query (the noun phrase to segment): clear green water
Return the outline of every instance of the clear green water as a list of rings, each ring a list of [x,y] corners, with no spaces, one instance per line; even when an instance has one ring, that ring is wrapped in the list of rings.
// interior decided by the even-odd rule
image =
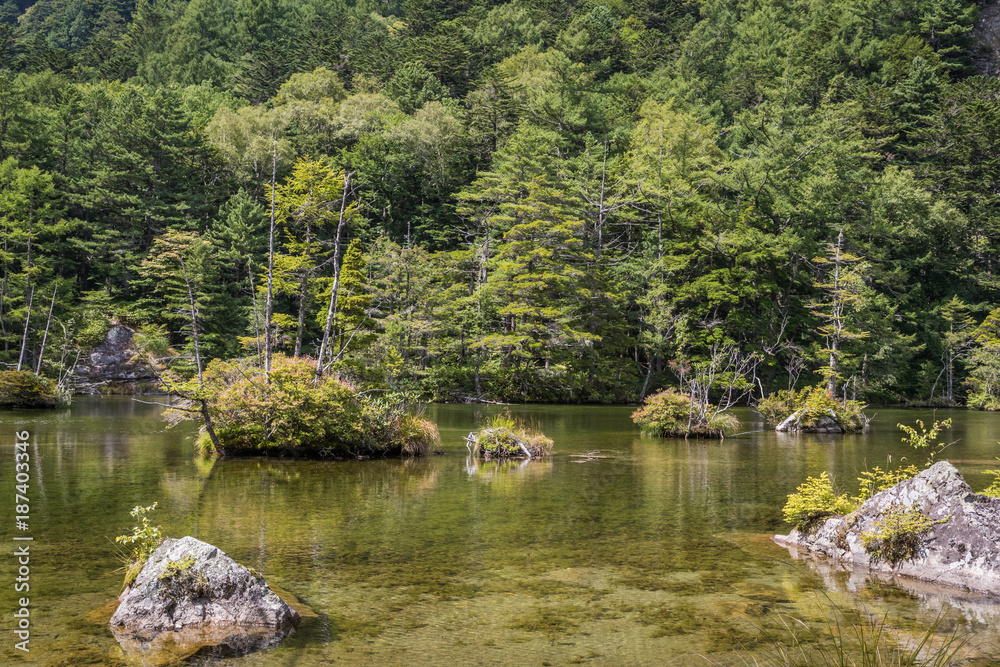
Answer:
[[[30,430],[33,635],[27,657],[13,649],[14,558],[0,556],[0,663],[54,665],[121,664],[124,658],[110,632],[85,616],[117,595],[121,579],[112,538],[130,529],[132,506],[161,503],[153,516],[169,536],[192,535],[216,545],[301,599],[319,615],[274,649],[225,662],[238,665],[401,664],[732,664],[769,650],[761,631],[783,617],[801,619],[822,634],[832,604],[888,618],[904,640],[941,617],[942,630],[958,629],[981,655],[997,655],[1000,607],[988,600],[868,580],[862,575],[812,568],[766,538],[785,529],[779,513],[787,494],[808,476],[828,470],[851,492],[858,469],[914,455],[900,443],[896,422],[933,419],[929,411],[879,410],[871,432],[863,436],[787,436],[763,431],[719,442],[641,438],[629,420],[630,408],[546,406],[513,408],[556,440],[555,456],[531,463],[473,465],[460,438],[473,429],[480,406],[431,406],[427,413],[441,428],[443,454],[416,461],[387,460],[339,462],[244,459],[209,463],[192,456],[193,428],[166,430],[155,407],[120,398],[80,399],[72,408],[55,412],[0,412],[0,479],[7,519],[0,517],[5,553],[13,552],[14,430]],[[1000,451],[1000,414],[937,411],[956,420],[948,438],[960,441],[945,452],[975,489],[982,489]],[[751,411],[742,411],[746,431],[762,429]],[[609,458],[584,461],[569,456],[594,450]]]

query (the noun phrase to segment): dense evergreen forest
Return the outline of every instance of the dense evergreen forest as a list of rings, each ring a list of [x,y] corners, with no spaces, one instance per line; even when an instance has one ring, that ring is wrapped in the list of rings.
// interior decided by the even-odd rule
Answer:
[[[981,52],[971,32],[982,7],[964,0],[582,0],[379,0],[5,0],[0,6],[0,213],[3,271],[0,287],[0,361],[59,375],[116,320],[191,357],[196,342],[205,358],[253,356],[264,338],[270,230],[274,219],[273,337],[287,355],[326,355],[355,382],[418,392],[425,398],[628,403],[724,358],[753,366],[754,395],[832,379],[837,392],[871,402],[1000,404],[1000,78],[977,74]]]

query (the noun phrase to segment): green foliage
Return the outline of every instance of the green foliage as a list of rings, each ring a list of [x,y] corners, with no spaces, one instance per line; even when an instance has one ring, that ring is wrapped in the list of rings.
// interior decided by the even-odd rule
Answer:
[[[1000,308],[993,310],[972,333],[974,344],[970,361],[971,371],[967,381],[969,387],[968,406],[975,409],[992,411],[1000,409]]]
[[[178,561],[169,561],[164,564],[163,571],[158,578],[158,586],[169,598],[190,601],[211,596],[211,591],[207,579],[202,571],[193,569],[195,561],[194,555],[189,555]]]
[[[152,505],[145,507],[137,506],[131,510],[130,515],[139,521],[139,525],[134,527],[131,534],[120,535],[115,538],[116,543],[128,546],[129,549],[121,553],[120,557],[124,563],[125,574],[124,587],[128,587],[135,580],[148,558],[163,541],[160,525],[154,526],[150,524],[148,513],[156,509],[158,503],[154,501]]]
[[[726,429],[735,430],[739,425],[739,420],[734,415],[716,410],[715,406],[708,404],[704,419],[699,420],[698,416],[700,412],[689,396],[679,393],[673,387],[645,398],[641,407],[631,414],[632,420],[640,426],[643,433],[664,437],[684,437],[689,436],[722,438]]]
[[[17,371],[5,370],[0,372],[0,407],[7,408],[50,408],[68,404],[69,396],[64,394],[54,381],[44,377],[38,376],[29,371]]]
[[[162,580],[176,575],[185,570],[189,569],[194,563],[194,556],[190,554],[179,561],[167,561],[163,566],[163,570],[158,578]]]
[[[898,468],[894,470],[883,470],[877,466],[869,470],[862,471],[858,480],[860,484],[859,495],[851,500],[857,508],[877,493],[888,489],[914,476],[920,472],[913,464],[904,468]]]
[[[973,334],[971,320],[1000,300],[995,264],[1000,250],[1000,82],[973,74],[975,3],[950,0],[773,5],[745,3],[569,3],[404,1],[384,4],[285,0],[98,1],[0,2],[0,363],[17,364],[22,337],[30,360],[42,352],[45,284],[60,285],[52,323],[57,339],[64,322],[84,352],[101,341],[106,319],[164,326],[181,358],[232,358],[241,339],[257,352],[270,201],[265,183],[307,183],[292,165],[314,163],[351,176],[352,198],[365,206],[341,242],[357,241],[370,255],[346,257],[349,307],[336,314],[337,367],[370,388],[410,388],[440,399],[486,398],[528,401],[628,402],[664,381],[668,359],[705,360],[720,340],[759,360],[763,394],[820,371],[838,396],[884,401],[924,400],[1000,409],[1000,355],[991,315]],[[316,213],[300,189],[279,203],[279,291],[274,308],[288,350],[311,354],[336,264],[329,256],[332,231],[294,212]],[[178,264],[167,246],[196,261],[194,305],[182,303]],[[376,238],[399,246],[382,253]]]
[[[874,530],[862,533],[861,541],[873,562],[885,561],[893,566],[917,556],[920,548],[922,536],[937,523],[942,523],[948,519],[932,521],[914,505],[908,506],[893,506],[882,512],[874,523]]]
[[[835,493],[827,473],[823,471],[819,478],[808,477],[806,481],[797,488],[796,493],[790,494],[787,502],[783,509],[785,520],[799,530],[809,530],[822,520],[830,516],[848,514],[856,509],[854,503],[845,495]]]
[[[984,471],[988,474],[993,474],[994,479],[990,486],[986,490],[982,491],[984,495],[1000,498],[1000,469],[996,470],[990,470]],[[996,460],[1000,461],[1000,457]]]
[[[863,431],[867,426],[868,421],[863,412],[864,405],[857,401],[834,398],[830,396],[825,385],[821,383],[801,390],[779,390],[760,400],[756,408],[769,422],[777,424],[794,413],[799,412],[798,422],[805,427],[815,426],[824,417],[835,415],[837,421],[847,433]]]
[[[926,466],[928,467],[934,463],[937,456],[952,443],[933,442],[938,436],[940,432],[951,428],[952,421],[950,418],[942,421],[935,421],[930,430],[926,429],[922,420],[915,420],[920,432],[912,427],[902,424],[896,424],[898,428],[906,434],[900,440],[905,444],[919,451],[929,450]]]

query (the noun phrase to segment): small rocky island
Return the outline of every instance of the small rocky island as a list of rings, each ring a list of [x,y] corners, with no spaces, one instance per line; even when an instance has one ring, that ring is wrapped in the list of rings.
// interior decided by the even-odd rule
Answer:
[[[281,641],[300,622],[300,615],[272,591],[261,575],[237,563],[216,547],[189,536],[181,539],[167,539],[154,551],[133,583],[120,596],[120,604],[110,620],[113,632],[127,651],[149,652],[159,645],[186,646],[188,656],[206,648],[214,658],[242,655]]]
[[[793,530],[789,535],[773,537],[775,541],[793,551],[800,549],[829,557],[844,564],[1000,596],[1000,498],[975,494],[952,464],[941,461],[913,477],[873,496],[856,511],[844,516],[832,516],[808,531]]]

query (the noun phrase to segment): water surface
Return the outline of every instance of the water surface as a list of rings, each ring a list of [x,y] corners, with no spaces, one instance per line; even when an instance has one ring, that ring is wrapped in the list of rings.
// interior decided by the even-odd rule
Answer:
[[[478,464],[468,459],[462,437],[475,427],[482,406],[430,406],[427,416],[440,425],[442,452],[422,460],[316,461],[238,459],[210,462],[194,457],[192,425],[167,430],[157,408],[122,398],[83,398],[64,411],[0,413],[1,488],[13,496],[14,430],[31,432],[32,650],[27,658],[13,649],[11,614],[15,607],[12,558],[2,565],[3,661],[50,665],[129,664],[111,633],[86,615],[118,595],[121,579],[112,538],[132,527],[131,507],[160,503],[152,518],[171,536],[194,535],[263,572],[269,581],[294,594],[318,615],[276,648],[225,662],[232,665],[411,664],[420,662],[467,664],[728,664],[769,650],[765,630],[783,618],[796,618],[822,636],[834,608],[887,618],[903,642],[938,620],[942,631],[956,630],[970,637],[974,652],[996,653],[999,607],[989,600],[931,588],[874,581],[860,574],[811,567],[770,542],[767,535],[787,531],[780,513],[786,496],[807,477],[828,470],[842,489],[854,493],[859,470],[905,459],[921,464],[925,458],[902,445],[896,422],[933,421],[930,411],[879,410],[869,434],[853,436],[792,436],[766,432],[753,411],[739,411],[746,434],[720,442],[640,437],[625,407],[532,406],[511,408],[554,439],[556,454],[547,460],[508,464]],[[945,452],[976,490],[989,485],[988,468],[997,467],[1000,415],[939,410],[936,418],[954,417],[955,427],[944,437],[958,441]],[[0,536],[9,546],[16,531],[8,519]],[[607,458],[583,459],[570,455],[598,451]]]

